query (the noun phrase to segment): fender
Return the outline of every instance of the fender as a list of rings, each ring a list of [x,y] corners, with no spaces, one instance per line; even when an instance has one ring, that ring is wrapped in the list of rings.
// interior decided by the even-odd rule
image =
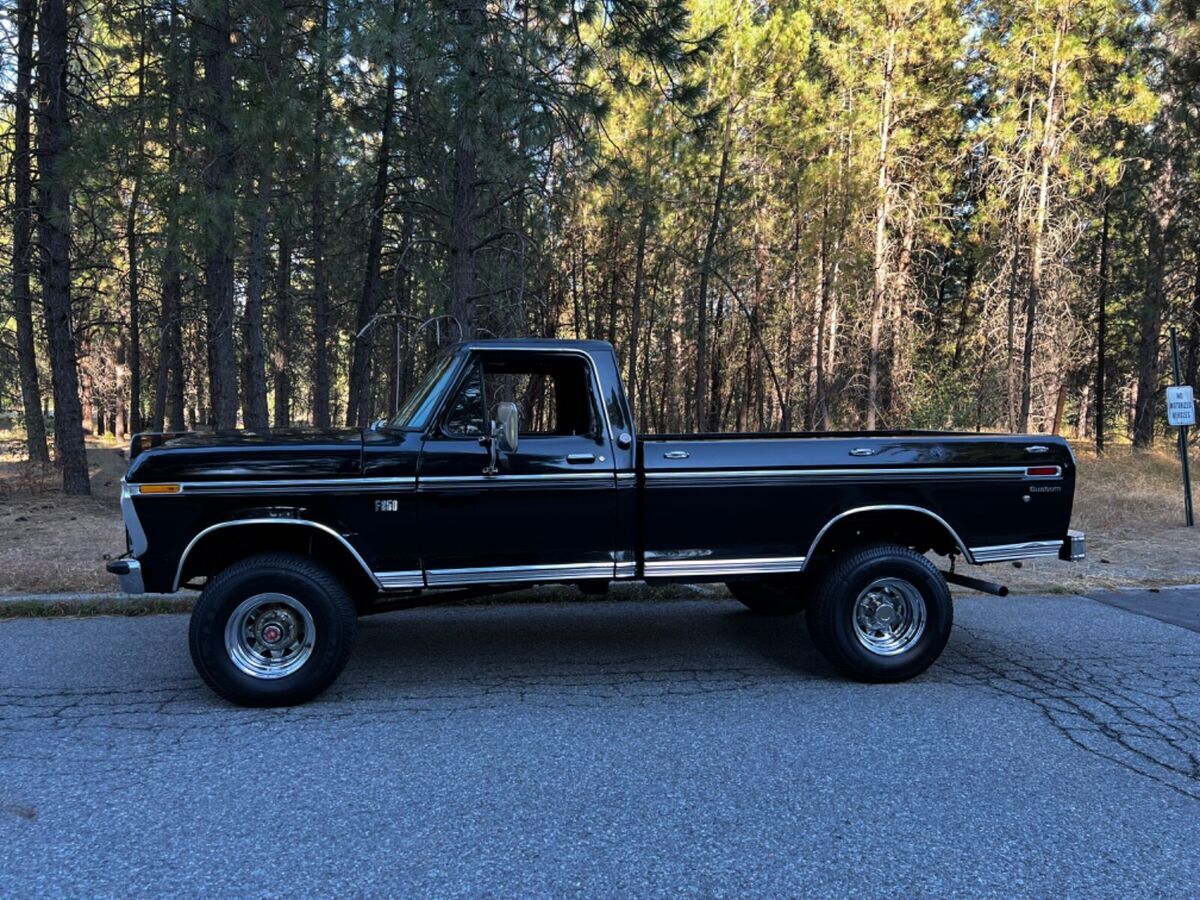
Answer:
[[[842,520],[858,514],[893,511],[918,513],[932,519],[950,535],[968,563],[975,564],[975,560],[970,550],[958,534],[943,517],[923,507],[899,504],[887,504],[857,507],[841,513],[831,519],[820,529],[809,548],[806,560],[812,560],[820,541],[835,524]]]
[[[173,584],[172,591],[179,590],[186,561],[193,549],[208,535],[219,530],[243,526],[282,526],[305,527],[318,530],[334,538],[347,550],[376,588],[382,590],[384,587],[359,553],[346,538],[328,525],[306,519],[280,516],[255,516],[216,523],[203,529],[194,536],[181,554]]]

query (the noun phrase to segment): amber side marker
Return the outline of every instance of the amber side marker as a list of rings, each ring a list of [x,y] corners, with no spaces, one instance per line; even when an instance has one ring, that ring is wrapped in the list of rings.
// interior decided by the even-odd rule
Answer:
[[[181,492],[181,485],[177,484],[142,484],[137,491],[141,494],[176,494]]]

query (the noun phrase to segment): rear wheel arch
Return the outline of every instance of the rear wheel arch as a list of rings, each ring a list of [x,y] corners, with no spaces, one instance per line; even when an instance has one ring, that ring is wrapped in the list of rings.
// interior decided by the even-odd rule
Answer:
[[[909,547],[921,553],[932,551],[945,555],[960,552],[969,563],[972,558],[966,544],[952,526],[940,515],[920,506],[899,504],[889,504],[854,508],[836,515],[823,526],[811,543],[806,559],[806,568],[818,560],[853,547],[869,543],[891,543]]]
[[[293,553],[313,559],[325,565],[357,595],[372,594],[380,590],[380,584],[362,557],[346,538],[329,526],[311,520],[283,518],[246,518],[216,523],[198,532],[191,540],[181,555],[177,566],[173,588],[177,590],[192,578],[209,577],[243,559],[267,552]]]

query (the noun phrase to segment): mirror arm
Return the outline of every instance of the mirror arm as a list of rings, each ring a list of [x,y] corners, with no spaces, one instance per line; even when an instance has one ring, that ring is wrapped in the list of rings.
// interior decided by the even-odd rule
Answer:
[[[482,471],[482,474],[486,476],[494,476],[498,474],[499,447],[496,438],[494,434],[482,436],[479,440],[480,445],[485,447],[488,453],[488,463]]]

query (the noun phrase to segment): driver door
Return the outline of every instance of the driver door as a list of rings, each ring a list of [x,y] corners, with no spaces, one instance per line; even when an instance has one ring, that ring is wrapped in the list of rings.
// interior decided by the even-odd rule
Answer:
[[[445,406],[426,434],[418,465],[418,516],[423,566],[428,586],[598,579],[612,579],[616,549],[616,483],[610,431],[598,395],[594,365],[586,355],[576,352],[473,350]],[[489,436],[496,403],[508,400],[520,410],[519,441],[515,452],[499,451],[496,474],[486,474],[490,454],[480,439]]]

